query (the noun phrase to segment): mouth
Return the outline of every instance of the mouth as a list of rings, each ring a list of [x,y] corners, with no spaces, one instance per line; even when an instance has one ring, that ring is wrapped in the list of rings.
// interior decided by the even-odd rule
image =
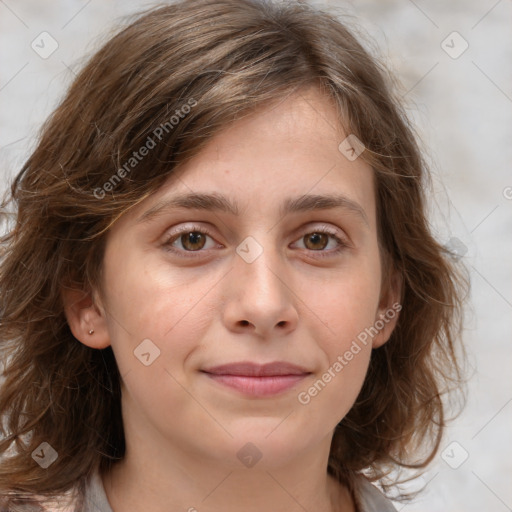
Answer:
[[[235,390],[245,395],[256,397],[265,397],[279,394],[289,390],[312,373],[300,366],[285,362],[278,362],[280,361],[261,365],[249,362],[244,362],[221,365],[201,370],[209,378],[221,385]]]

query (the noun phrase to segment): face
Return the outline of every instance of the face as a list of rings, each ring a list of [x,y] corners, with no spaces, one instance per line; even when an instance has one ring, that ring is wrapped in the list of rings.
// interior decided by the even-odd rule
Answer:
[[[200,154],[180,168],[165,185],[118,220],[109,233],[104,259],[103,294],[97,297],[97,308],[82,309],[82,317],[67,314],[75,336],[97,349],[111,344],[122,376],[123,413],[127,438],[160,440],[181,450],[228,465],[240,466],[239,457],[254,450],[263,456],[259,464],[273,467],[317,447],[331,437],[335,427],[352,406],[363,384],[372,349],[387,341],[395,320],[386,315],[395,299],[381,288],[382,270],[377,235],[375,195],[372,170],[361,158],[349,159],[337,148],[347,135],[340,131],[334,108],[316,89],[309,89],[237,122],[218,134]],[[309,196],[324,196],[335,200],[313,199]],[[94,335],[83,334],[93,327]]]

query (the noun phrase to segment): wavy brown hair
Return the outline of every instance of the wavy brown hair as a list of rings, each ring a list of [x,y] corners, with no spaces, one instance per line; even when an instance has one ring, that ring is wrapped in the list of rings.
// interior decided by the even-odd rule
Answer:
[[[1,240],[0,287],[0,347],[4,367],[0,403],[0,496],[59,495],[84,482],[96,467],[104,470],[124,456],[125,445],[120,406],[120,377],[111,348],[91,349],[74,338],[66,321],[61,291],[63,287],[76,287],[87,293],[100,288],[104,242],[113,223],[125,212],[157,190],[179,165],[197,154],[216,133],[234,121],[303,88],[317,86],[332,100],[345,133],[356,134],[366,148],[361,156],[374,168],[379,240],[387,271],[393,269],[402,276],[402,308],[398,323],[388,342],[372,352],[369,370],[356,403],[335,429],[327,470],[345,483],[353,474],[364,471],[376,480],[396,467],[424,468],[437,452],[446,420],[443,394],[461,382],[459,344],[466,279],[448,253],[433,236],[426,217],[425,193],[429,176],[416,136],[384,66],[362,46],[336,13],[300,2],[273,3],[259,0],[182,0],[137,13],[86,63],[60,104],[44,124],[36,147],[15,178],[2,204],[2,214],[13,219]],[[158,127],[192,100],[196,105],[168,132],[151,152],[112,186],[104,186]],[[44,441],[56,449],[59,458],[45,470],[30,455]]]

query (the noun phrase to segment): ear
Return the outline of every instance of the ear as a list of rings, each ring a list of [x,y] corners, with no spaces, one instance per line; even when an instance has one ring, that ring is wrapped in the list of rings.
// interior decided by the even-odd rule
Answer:
[[[402,308],[401,301],[403,279],[401,273],[393,269],[389,274],[385,280],[384,286],[381,289],[381,296],[375,318],[374,326],[378,333],[373,337],[372,344],[372,348],[378,348],[386,343],[389,339],[398,321],[399,313]]]
[[[87,346],[97,349],[103,349],[110,345],[110,338],[108,332],[106,318],[102,307],[100,301],[93,301],[91,294],[83,290],[65,287],[61,289],[61,295],[68,324],[75,338]]]

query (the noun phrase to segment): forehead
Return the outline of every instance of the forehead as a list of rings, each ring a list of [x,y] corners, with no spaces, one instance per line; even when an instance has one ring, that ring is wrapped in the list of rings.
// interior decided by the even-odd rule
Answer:
[[[285,209],[293,211],[293,201],[303,196],[337,196],[344,196],[346,205],[355,204],[360,206],[371,224],[375,214],[373,172],[369,165],[360,158],[349,160],[339,149],[340,143],[348,136],[343,130],[334,104],[316,88],[310,88],[284,97],[277,102],[232,123],[215,135],[195,157],[176,168],[173,174],[157,192],[138,205],[133,214],[140,218],[140,214],[170,199],[185,195],[204,195],[212,193],[230,198],[238,213],[253,210],[281,216]],[[231,208],[224,204],[226,212]]]

